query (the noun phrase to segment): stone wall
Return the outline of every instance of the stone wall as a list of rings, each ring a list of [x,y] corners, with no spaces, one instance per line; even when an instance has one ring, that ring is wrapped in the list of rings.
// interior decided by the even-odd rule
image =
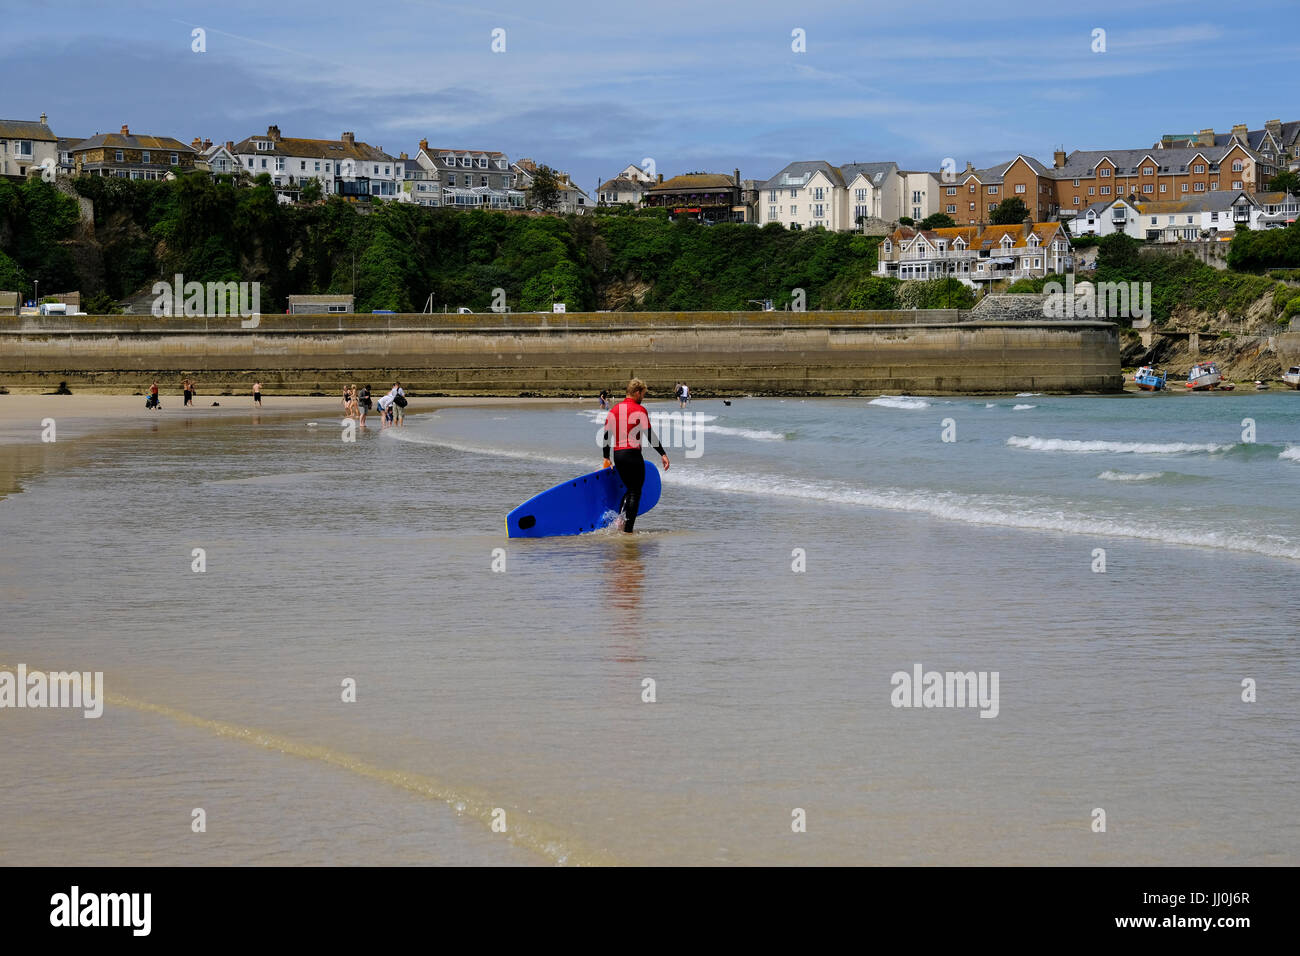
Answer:
[[[590,395],[602,388],[617,389],[635,374],[668,391],[681,378],[702,394],[835,394],[1114,391],[1121,385],[1117,329],[1106,322],[974,322],[954,311],[937,314],[904,312],[720,313],[600,313],[424,316],[420,315],[266,316],[253,328],[240,328],[240,319],[158,318],[147,316],[30,317],[0,319],[0,386],[41,387],[67,381],[70,386],[137,390],[151,381],[198,377],[206,394],[223,389],[242,391],[259,379],[272,391],[331,394],[348,382],[379,384],[399,378],[419,394],[506,395]]]

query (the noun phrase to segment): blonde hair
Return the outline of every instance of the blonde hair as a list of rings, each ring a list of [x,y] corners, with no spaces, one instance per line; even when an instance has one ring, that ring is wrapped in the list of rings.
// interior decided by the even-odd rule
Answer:
[[[632,378],[628,383],[626,391],[627,396],[631,396],[637,392],[646,392],[646,386],[645,382],[638,378]]]

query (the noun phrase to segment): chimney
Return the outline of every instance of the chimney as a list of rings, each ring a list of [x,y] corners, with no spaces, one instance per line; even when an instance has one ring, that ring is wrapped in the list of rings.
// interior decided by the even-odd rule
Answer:
[[[281,137],[280,129],[277,124],[268,126],[267,137],[273,141],[279,141]]]
[[[658,183],[662,183],[664,181],[662,172],[661,173],[657,175],[657,181]]]
[[[233,154],[233,149],[234,145],[233,141],[226,141],[225,145],[227,150]]]
[[[341,141],[350,146],[355,146],[355,137],[354,132],[346,131],[341,134]]]
[[[1233,138],[1243,145],[1248,145],[1248,129],[1247,124],[1236,124],[1232,127],[1231,134]]]
[[[398,155],[400,160],[405,160],[409,159],[407,152],[402,152]],[[382,152],[382,146],[381,149]]]
[[[1034,221],[1032,215],[1027,215],[1023,221],[1023,231],[1025,236],[1027,236],[1033,231]]]
[[[43,112],[40,115],[40,125],[48,125],[47,118],[47,114]]]
[[[738,187],[741,185],[740,172],[738,168],[735,168],[734,173],[734,181],[736,186]]]
[[[1208,147],[1214,145],[1215,135],[1213,128],[1199,130],[1195,142],[1195,146]]]
[[[192,149],[199,152],[202,148],[202,141],[199,137],[195,137],[190,144]]]
[[[974,168],[972,162],[968,160],[966,164],[966,167],[964,171],[967,174],[973,172]]]
[[[428,150],[428,142],[427,138],[419,140],[419,146],[421,150],[426,151]]]
[[[210,148],[212,146],[212,142],[209,138],[205,138],[203,142],[203,148],[206,149]]]
[[[1281,132],[1281,123],[1279,119],[1271,119],[1264,124],[1266,129],[1277,139],[1280,141],[1282,133]]]
[[[129,136],[130,134],[129,127],[126,123],[121,126],[121,136]]]
[[[1059,169],[1064,168],[1066,161],[1066,154],[1063,148],[1058,148],[1054,153],[1054,168]]]

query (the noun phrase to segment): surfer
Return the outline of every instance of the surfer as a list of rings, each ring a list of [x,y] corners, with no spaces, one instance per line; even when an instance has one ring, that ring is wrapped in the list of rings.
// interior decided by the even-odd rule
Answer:
[[[668,470],[670,464],[662,446],[653,433],[648,413],[641,403],[646,393],[646,384],[638,378],[633,378],[627,385],[625,400],[612,408],[607,414],[603,439],[603,467],[614,467],[627,490],[621,502],[622,531],[632,533],[638,512],[645,471],[641,448],[643,435],[661,456],[664,471]],[[613,456],[611,461],[611,439],[613,443]]]
[[[600,408],[606,411],[609,407],[609,398],[607,390],[602,389],[599,394]]]

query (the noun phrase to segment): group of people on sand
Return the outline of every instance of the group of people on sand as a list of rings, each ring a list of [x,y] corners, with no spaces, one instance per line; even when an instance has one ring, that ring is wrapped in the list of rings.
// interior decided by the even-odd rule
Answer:
[[[351,419],[358,419],[360,425],[365,426],[372,408],[380,415],[381,428],[391,426],[402,426],[404,422],[404,414],[408,401],[405,391],[399,382],[395,381],[390,391],[377,400],[373,400],[369,384],[362,385],[358,390],[357,385],[349,385],[343,389],[342,399],[345,417]]]
[[[675,389],[674,394],[679,403],[679,408],[685,408],[690,401],[690,395],[689,386],[683,382],[677,382]]]

